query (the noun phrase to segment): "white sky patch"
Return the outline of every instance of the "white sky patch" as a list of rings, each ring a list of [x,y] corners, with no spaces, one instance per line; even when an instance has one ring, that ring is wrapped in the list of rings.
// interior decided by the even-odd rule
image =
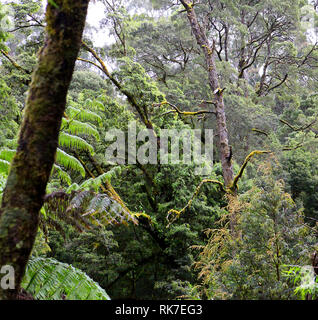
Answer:
[[[94,46],[98,47],[102,47],[107,44],[110,44],[115,41],[109,35],[109,31],[104,29],[100,29],[100,22],[105,16],[104,10],[104,6],[102,3],[98,2],[94,3],[90,2],[87,16],[86,23],[93,27],[95,30],[92,35],[93,39],[92,40],[94,44]]]
[[[99,27],[100,20],[101,21],[104,17],[104,8],[103,4],[99,2],[95,3],[90,2],[88,10],[87,21],[89,24],[97,28]]]
[[[100,2],[90,2],[87,16],[86,23],[91,26],[94,30],[91,35],[94,46],[98,47],[102,47],[106,45],[106,44],[110,44],[114,42],[113,38],[109,36],[109,34],[108,30],[102,30],[99,25],[101,20],[103,19],[105,15],[104,10],[104,5]],[[1,0],[2,3],[19,3],[19,0]],[[44,12],[47,4],[47,0],[42,0],[43,6],[43,10]]]

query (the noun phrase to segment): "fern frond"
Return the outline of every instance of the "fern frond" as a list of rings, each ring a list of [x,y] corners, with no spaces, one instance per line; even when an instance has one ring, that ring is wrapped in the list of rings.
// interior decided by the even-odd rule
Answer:
[[[90,194],[90,191],[84,190],[85,191],[81,191],[75,194],[75,197],[71,200],[69,205],[66,211],[70,211],[74,209],[78,209],[82,207],[80,206],[83,206],[83,203],[88,195]]]
[[[8,161],[0,159],[0,173],[8,174],[9,170],[10,164]]]
[[[71,134],[77,135],[80,134],[84,134],[94,136],[98,141],[100,138],[98,131],[90,124],[71,119],[69,120],[63,118],[62,122],[62,126],[63,130]]]
[[[104,290],[84,272],[70,265],[63,263],[51,258],[31,258],[26,269],[25,275],[22,282],[22,287],[36,299],[41,300],[110,300],[110,298]]]
[[[74,119],[78,119],[82,121],[91,121],[99,124],[102,122],[102,118],[97,114],[93,112],[86,109],[79,109],[72,106],[70,106],[66,109],[66,113],[70,118]]]
[[[79,172],[84,178],[85,176],[85,170],[80,162],[74,157],[68,154],[62,150],[58,148],[57,147],[56,160],[57,162],[65,167],[65,168],[73,170]]]
[[[95,100],[93,102],[93,106],[95,110],[99,110],[103,111],[105,110],[105,106],[104,105],[101,101]]]
[[[80,189],[80,187],[77,183],[73,183],[73,184],[69,186],[66,190],[66,193],[71,193],[71,191],[76,191]]]
[[[2,148],[0,151],[0,159],[5,160],[8,162],[11,162],[16,152],[15,150],[10,149],[6,148]]]
[[[94,153],[94,149],[93,146],[88,143],[83,139],[77,136],[71,135],[65,132],[61,132],[59,136],[59,145],[64,147],[71,148],[75,148],[79,150],[83,150],[88,151],[91,153]]]
[[[73,191],[69,194],[63,191],[58,191],[48,195],[45,198],[45,210],[51,217],[55,218],[57,217],[71,224],[75,221],[75,220],[86,228],[89,224],[96,225],[96,224],[105,226],[110,225],[117,225],[124,224],[126,225],[130,222],[137,224],[137,220],[130,212],[114,199],[105,194],[96,193],[90,190],[83,190]],[[76,228],[80,229],[77,224]]]
[[[96,191],[98,191],[99,188],[103,183],[110,182],[112,177],[117,174],[120,173],[121,169],[118,165],[117,167],[113,167],[112,169],[97,177],[93,179],[93,178],[88,179],[83,182],[80,186],[81,188],[86,189],[92,189]]]
[[[55,164],[53,166],[52,173],[56,172],[59,178],[68,185],[70,186],[71,184],[71,179],[67,172],[66,172],[59,166]]]

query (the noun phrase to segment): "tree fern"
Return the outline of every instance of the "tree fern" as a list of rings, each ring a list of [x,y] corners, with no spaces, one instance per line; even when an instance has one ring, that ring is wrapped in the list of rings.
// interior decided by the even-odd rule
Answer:
[[[88,151],[91,153],[95,152],[94,151],[94,148],[88,143],[83,139],[77,136],[69,134],[65,132],[61,132],[59,136],[59,145],[62,147],[66,147],[72,149],[83,150]]]
[[[62,123],[62,129],[66,132],[77,135],[80,134],[85,134],[93,136],[98,140],[99,140],[99,134],[97,130],[90,124],[78,121],[78,120],[71,119],[67,119],[63,118]]]
[[[97,97],[98,98],[93,100],[89,98],[84,101],[83,106],[84,104],[86,111],[87,109],[96,111],[98,110],[103,111],[105,110],[105,106],[103,102],[99,100],[99,99],[103,100],[104,96],[102,95],[101,95]]]
[[[46,213],[45,218],[42,214],[43,224],[45,226],[45,220],[58,224],[59,221],[64,221],[81,231],[82,231],[96,227],[104,227],[108,225],[126,225],[129,223],[137,224],[136,218],[123,206],[117,201],[108,195],[94,192],[90,190],[73,190],[79,186],[74,184],[70,187],[74,188],[69,194],[64,191],[57,191],[50,194],[45,197],[44,209]]]
[[[56,161],[60,164],[64,166],[65,168],[73,170],[79,172],[84,178],[85,176],[85,170],[80,162],[74,157],[68,154],[59,148],[57,150],[56,157]]]
[[[80,188],[85,189],[94,189],[97,193],[99,189],[102,184],[108,181],[110,182],[111,178],[115,175],[121,172],[121,167],[117,166],[115,167],[114,167],[110,170],[99,176],[95,178],[91,178],[84,181],[80,186]]]
[[[83,121],[91,121],[99,124],[102,122],[102,118],[100,116],[93,112],[89,110],[85,109],[79,109],[72,106],[69,106],[66,111],[66,113],[69,117],[73,119],[77,119]]]
[[[30,258],[22,283],[22,287],[36,299],[41,300],[111,300],[104,289],[103,289],[87,275],[80,270],[70,265],[63,263],[51,258]]]
[[[57,174],[61,181],[65,182],[66,184],[70,186],[71,184],[71,178],[68,173],[64,171],[61,167],[56,164],[54,164],[52,171],[52,173],[57,173]]]
[[[66,147],[70,149],[83,150],[93,153],[94,151],[93,146],[77,135],[82,134],[93,136],[98,140],[99,138],[99,134],[95,127],[91,124],[79,121],[74,118],[78,118],[85,121],[101,122],[101,117],[95,113],[88,110],[77,109],[73,107],[68,108],[69,115],[73,117],[68,119],[63,118],[62,123],[61,132],[59,136],[59,147]],[[85,171],[81,163],[77,159],[66,152],[58,148],[56,158],[57,163],[61,165],[66,169],[70,169],[79,173],[85,178]],[[4,173],[7,174],[9,170],[11,160],[12,160],[16,151],[8,148],[2,148],[0,151],[0,173]],[[68,173],[56,164],[52,169],[52,173],[56,173],[59,178],[68,185],[71,185],[71,179]]]
[[[80,186],[76,183],[71,184],[66,190],[66,193],[71,193],[71,191],[75,191],[80,190]]]

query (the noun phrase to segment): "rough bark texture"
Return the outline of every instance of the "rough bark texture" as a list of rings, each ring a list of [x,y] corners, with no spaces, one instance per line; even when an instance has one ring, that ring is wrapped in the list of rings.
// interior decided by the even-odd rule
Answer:
[[[26,103],[24,119],[20,131],[17,152],[13,160],[3,197],[2,207],[0,211],[0,266],[7,265],[13,266],[15,271],[15,290],[0,290],[0,299],[16,299],[19,291],[19,286],[33,246],[38,227],[39,211],[42,206],[46,187],[54,161],[61,121],[65,108],[67,91],[71,80],[75,63],[81,44],[81,40],[86,17],[89,0],[55,0],[55,5],[48,4],[46,14],[46,39],[45,44],[39,53],[39,60],[33,75]]]
[[[187,12],[187,16],[191,26],[192,31],[198,44],[204,52],[205,60],[207,66],[209,79],[209,84],[215,99],[215,109],[217,121],[217,132],[219,140],[220,155],[221,159],[224,181],[226,187],[230,187],[233,182],[233,172],[230,153],[230,148],[228,138],[228,132],[226,122],[225,108],[223,98],[223,92],[219,87],[218,76],[215,64],[214,49],[210,44],[205,33],[202,29],[197,19],[196,14],[193,8],[193,4],[183,0],[181,2]]]

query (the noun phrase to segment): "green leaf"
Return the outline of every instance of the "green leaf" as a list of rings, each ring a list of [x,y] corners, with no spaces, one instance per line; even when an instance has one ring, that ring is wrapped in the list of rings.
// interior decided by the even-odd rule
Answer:
[[[64,118],[63,118],[62,122],[62,126],[63,130],[69,133],[77,135],[80,134],[85,134],[93,136],[98,140],[100,139],[99,134],[97,130],[91,125],[90,124],[81,122],[77,120],[68,120]]]
[[[54,0],[48,0],[48,3],[54,7],[58,9],[59,7]]]
[[[94,281],[90,277],[80,270],[70,265],[63,263],[51,258],[31,258],[27,266],[25,274],[22,283],[22,287],[36,299],[41,300],[110,300],[110,298],[104,290]]]
[[[0,173],[3,173],[8,174],[9,170],[10,164],[8,161],[0,159]]]
[[[90,121],[98,123],[100,123],[102,122],[102,118],[100,116],[93,112],[88,110],[82,109],[78,109],[74,107],[70,106],[69,106],[66,111],[67,115],[72,119],[78,119],[82,121]]]
[[[9,162],[11,162],[16,152],[16,151],[11,149],[5,148],[4,148],[0,150],[0,159],[5,160]]]
[[[64,171],[61,167],[55,164],[54,163],[53,169],[52,171],[57,173],[58,176],[61,180],[62,181],[66,183],[66,184],[70,186],[71,184],[71,179],[68,173]]]
[[[84,178],[85,176],[85,170],[80,162],[74,157],[68,154],[62,150],[58,148],[57,150],[56,159],[57,162],[65,167],[65,168],[73,170],[79,172]]]
[[[59,136],[59,145],[63,147],[66,147],[71,149],[76,148],[74,149],[89,151],[90,153],[94,153],[94,149],[93,146],[88,143],[83,139],[79,137],[69,134],[65,132],[61,132]]]

